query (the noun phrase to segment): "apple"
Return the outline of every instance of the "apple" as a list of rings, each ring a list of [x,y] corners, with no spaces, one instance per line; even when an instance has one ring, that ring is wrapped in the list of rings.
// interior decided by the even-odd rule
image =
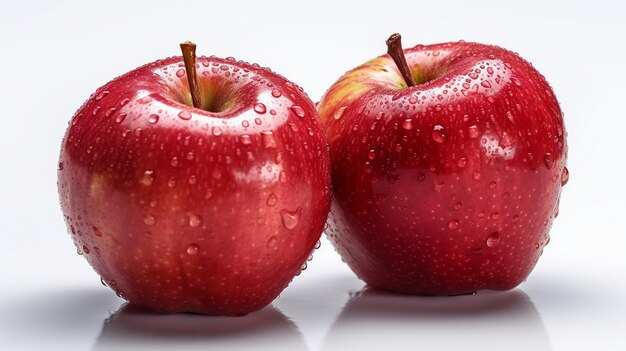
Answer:
[[[516,54],[500,47],[460,41],[433,45],[419,45],[403,51],[396,33],[388,41],[389,54],[377,57],[346,73],[328,89],[317,106],[330,144],[333,194],[327,234],[336,249],[358,277],[374,287],[402,293],[425,295],[452,295],[469,293],[484,289],[507,290],[519,285],[531,272],[549,239],[549,230],[557,214],[561,188],[568,180],[566,135],[562,113],[554,93],[544,77],[529,63]]]
[[[319,240],[330,204],[330,168],[324,132],[313,104],[301,88],[266,68],[229,58],[195,57],[195,44],[182,43],[184,57],[172,57],[145,65],[114,79],[97,90],[74,115],[62,143],[58,172],[58,189],[68,231],[76,246],[106,284],[127,300],[160,312],[187,312],[222,315],[241,315],[262,308],[272,301],[299,272]]]

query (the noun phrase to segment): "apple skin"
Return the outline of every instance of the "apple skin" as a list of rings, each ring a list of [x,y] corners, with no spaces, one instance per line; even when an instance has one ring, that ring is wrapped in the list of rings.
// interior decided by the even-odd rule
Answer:
[[[60,200],[68,230],[77,248],[109,287],[127,300],[160,312],[189,312],[220,315],[241,315],[262,308],[273,300],[299,272],[320,238],[330,205],[330,168],[325,135],[314,106],[302,89],[266,68],[230,59],[199,57],[196,66],[204,109],[193,108],[182,57],[173,57],[143,66],[111,81],[96,91],[74,115],[62,143],[58,174]]]
[[[330,145],[333,193],[329,223],[328,237],[344,260],[361,279],[374,287],[402,293],[425,295],[452,295],[469,293],[484,289],[507,290],[519,285],[531,272],[549,239],[549,230],[557,214],[561,188],[570,176],[565,166],[567,149],[562,113],[552,89],[541,74],[517,54],[498,47],[466,42],[455,42],[427,46],[419,45],[403,51],[417,85],[408,88],[390,56],[380,56],[346,73],[325,93],[318,106]]]

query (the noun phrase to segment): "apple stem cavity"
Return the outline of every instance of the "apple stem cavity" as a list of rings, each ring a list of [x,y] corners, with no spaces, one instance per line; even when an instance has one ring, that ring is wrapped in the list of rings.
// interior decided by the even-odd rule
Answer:
[[[387,48],[387,53],[391,56],[400,72],[404,80],[408,87],[416,86],[416,84],[412,76],[405,57],[402,49],[401,40],[401,35],[398,33],[393,33],[386,41]]]
[[[190,41],[187,41],[180,44],[185,66],[192,99],[193,107],[197,108],[201,108],[201,97],[197,81],[196,72],[196,45]]]

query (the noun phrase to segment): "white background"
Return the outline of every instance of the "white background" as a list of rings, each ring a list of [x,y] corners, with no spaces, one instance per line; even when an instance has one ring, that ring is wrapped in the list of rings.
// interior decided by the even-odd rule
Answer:
[[[342,3],[336,0],[305,3],[297,1],[269,2],[99,1],[35,1],[27,2],[2,0],[0,10],[0,349],[124,349],[157,347],[176,349],[334,350],[350,348],[365,350],[451,349],[590,350],[626,350],[626,240],[625,201],[626,69],[626,1],[529,1],[506,5],[499,1],[387,1]],[[270,308],[237,320],[183,315],[134,318],[121,314],[103,329],[103,322],[124,303],[99,283],[99,278],[76,252],[66,233],[57,199],[56,172],[60,142],[70,116],[95,89],[117,75],[156,59],[178,54],[178,42],[195,40],[199,54],[229,56],[266,65],[304,87],[314,101],[345,71],[385,51],[384,40],[395,31],[402,32],[405,46],[463,39],[500,45],[520,53],[547,77],[560,100],[568,129],[570,180],[563,192],[560,214],[552,230],[551,241],[530,278],[513,292],[451,298],[426,298],[358,293],[364,286],[340,260],[325,237],[313,261]]]

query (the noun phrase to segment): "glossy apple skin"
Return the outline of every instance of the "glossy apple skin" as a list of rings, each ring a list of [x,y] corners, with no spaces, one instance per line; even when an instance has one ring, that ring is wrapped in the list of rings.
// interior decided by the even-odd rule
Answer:
[[[561,187],[568,179],[566,135],[561,110],[552,89],[540,73],[516,54],[501,48],[474,43],[459,42],[416,47],[403,51],[419,85],[407,88],[391,58],[385,54],[348,72],[329,89],[317,106],[329,139],[332,170],[333,198],[327,234],[345,261],[359,277],[372,286],[402,293],[429,295],[451,295],[468,293],[483,289],[506,290],[520,284],[531,272],[549,239],[549,230],[557,214]]]
[[[125,299],[160,312],[188,312],[223,315],[242,315],[266,306],[286,287],[312,252],[321,234],[330,204],[330,168],[324,132],[313,104],[300,88],[267,69],[235,60],[203,57],[197,61],[199,83],[205,93],[204,102],[213,101],[214,112],[193,108],[182,58],[174,57],[146,65],[115,79],[99,89],[74,115],[63,140],[59,163],[58,184],[61,203],[67,226],[75,245],[108,286]]]

